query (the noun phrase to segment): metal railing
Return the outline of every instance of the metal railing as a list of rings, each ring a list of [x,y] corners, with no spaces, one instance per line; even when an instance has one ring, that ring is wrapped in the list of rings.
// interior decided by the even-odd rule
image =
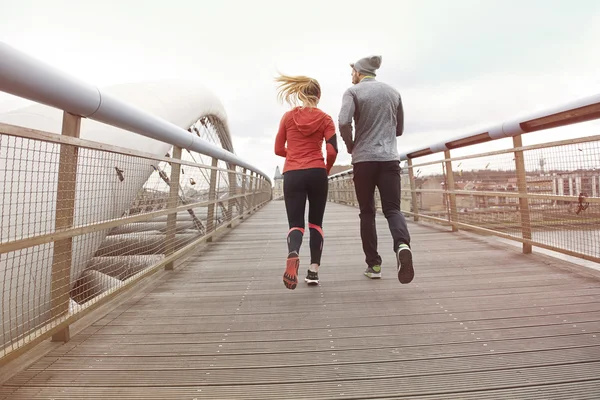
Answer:
[[[416,221],[420,220],[451,226],[453,231],[462,229],[521,242],[525,253],[530,253],[534,246],[600,263],[600,136],[591,136],[524,146],[522,134],[555,128],[600,118],[600,96],[594,96],[555,109],[503,124],[483,132],[467,135],[403,154],[400,158],[407,163],[403,168],[401,210]],[[357,206],[351,170],[330,177],[330,201]],[[496,142],[496,148],[501,147],[512,137],[512,144],[503,149],[477,153],[475,149],[483,143],[504,138],[504,143]],[[471,154],[452,156],[451,151],[461,148]]]
[[[62,135],[0,122],[0,165],[2,196],[0,203],[0,275],[2,295],[0,362],[5,362],[50,336],[56,341],[69,341],[69,325],[87,313],[161,268],[172,269],[174,262],[189,254],[202,242],[211,241],[217,233],[230,227],[271,200],[271,183],[268,177],[232,153],[205,140],[210,136],[230,139],[225,122],[212,112],[201,116],[186,130],[116,99],[110,100],[100,120],[108,125],[128,129],[122,133],[131,136],[133,132],[174,145],[165,156],[80,138],[82,115],[81,102],[75,101],[87,87],[0,43],[0,90],[25,97],[63,110]],[[34,82],[51,78],[53,87],[37,86]],[[33,74],[28,82],[18,74]],[[106,96],[96,89],[105,105]]]

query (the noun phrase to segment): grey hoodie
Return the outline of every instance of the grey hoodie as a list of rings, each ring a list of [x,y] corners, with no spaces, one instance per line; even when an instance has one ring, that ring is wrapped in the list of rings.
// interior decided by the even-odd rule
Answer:
[[[352,156],[352,163],[372,161],[390,161],[399,160],[396,137],[402,135],[404,123],[403,108],[400,94],[396,89],[371,77],[366,77],[359,83],[351,87],[344,93],[341,109],[338,120],[340,133],[346,145],[348,151]],[[353,139],[352,130],[352,118],[354,122],[356,131]]]

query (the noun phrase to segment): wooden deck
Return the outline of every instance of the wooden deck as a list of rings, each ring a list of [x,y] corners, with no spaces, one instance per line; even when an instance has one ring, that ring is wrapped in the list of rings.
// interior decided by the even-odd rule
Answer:
[[[334,399],[387,398],[450,399],[600,399],[600,280],[559,268],[560,261],[519,253],[516,249],[463,235],[411,223],[416,274],[414,283],[401,286],[397,280],[386,221],[379,220],[380,248],[384,259],[383,280],[371,281],[363,277],[364,264],[358,229],[357,209],[329,203],[326,213],[324,255],[319,288],[301,284],[294,292],[284,288],[281,279],[284,267],[286,224],[283,202],[273,202],[171,275],[151,291],[124,304],[1,386],[0,398],[11,399]],[[306,270],[308,246],[303,246],[302,278]]]

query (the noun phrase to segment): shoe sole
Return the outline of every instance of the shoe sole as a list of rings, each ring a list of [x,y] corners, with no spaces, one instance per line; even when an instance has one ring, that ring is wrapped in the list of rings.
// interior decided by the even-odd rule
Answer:
[[[298,273],[300,262],[299,257],[295,256],[297,257],[292,257],[287,259],[286,264],[286,268],[285,272],[283,276],[283,282],[286,288],[293,290],[297,287],[298,281]]]
[[[306,278],[305,277],[305,282],[309,285],[317,285],[319,284],[319,280],[313,280]]]
[[[414,271],[412,257],[412,253],[410,249],[401,249],[398,253],[398,261],[399,265],[398,274],[398,280],[403,284],[407,284],[411,282],[414,278]]]
[[[370,279],[381,279],[382,275],[382,273],[366,273],[365,271],[364,275]]]

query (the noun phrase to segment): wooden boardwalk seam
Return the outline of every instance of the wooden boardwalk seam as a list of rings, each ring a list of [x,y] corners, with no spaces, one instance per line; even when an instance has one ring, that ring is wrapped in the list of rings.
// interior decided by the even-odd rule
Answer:
[[[378,218],[379,246],[383,260],[383,279],[370,281],[361,274],[365,267],[359,233],[358,210],[328,202],[324,225],[325,240],[319,287],[307,287],[303,281],[309,262],[307,233],[301,253],[300,285],[292,292],[282,285],[286,244],[287,223],[283,201],[274,201],[176,271],[145,296],[125,303],[5,383],[0,389],[0,399],[382,399],[386,398],[445,399],[600,399],[600,280],[556,267],[563,261],[522,254],[506,245],[491,246],[485,240],[415,224],[410,225],[416,274],[413,284],[401,285],[397,280],[391,242],[384,217]]]

